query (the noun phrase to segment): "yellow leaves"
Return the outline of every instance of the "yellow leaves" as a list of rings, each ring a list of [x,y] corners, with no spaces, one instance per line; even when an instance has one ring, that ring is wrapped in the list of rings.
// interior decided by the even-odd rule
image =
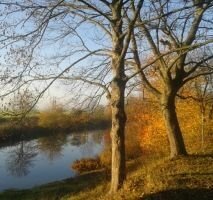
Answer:
[[[127,114],[128,118],[127,127],[127,132],[131,132],[138,135],[139,141],[143,154],[153,154],[166,155],[169,153],[169,147],[168,138],[161,110],[158,104],[153,101],[152,96],[148,99],[136,98],[130,101],[127,108]],[[195,153],[201,151],[201,142],[202,138],[201,133],[202,118],[200,106],[200,102],[197,102],[191,99],[181,100],[177,98],[176,103],[176,111],[178,115],[178,120],[183,134],[187,149],[191,153]],[[210,107],[206,107],[206,112],[204,118],[204,140],[205,150],[212,149],[209,145],[212,135],[213,124],[211,120],[208,116]],[[184,90],[189,95],[188,91]]]
[[[131,100],[130,103],[127,108],[127,114],[128,118],[127,127],[127,137],[129,134],[129,132],[137,136],[139,145],[143,153],[143,155],[145,154],[149,154],[154,151],[159,151],[158,149],[159,145],[163,143],[167,145],[167,141],[165,128],[160,109],[157,103],[154,102],[146,99],[144,100],[139,98]],[[165,147],[164,150],[166,149]]]
[[[177,112],[181,128],[183,132],[194,134],[198,134],[199,133],[200,125],[200,114],[199,105],[194,102],[195,101],[186,100],[184,101],[177,101]]]

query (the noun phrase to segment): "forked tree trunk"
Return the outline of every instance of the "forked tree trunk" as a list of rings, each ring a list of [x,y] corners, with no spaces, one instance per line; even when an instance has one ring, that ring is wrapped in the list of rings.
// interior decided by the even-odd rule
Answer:
[[[111,194],[117,192],[120,187],[122,186],[124,181],[126,177],[125,153],[125,132],[126,116],[124,106],[124,100],[125,84],[126,83],[121,80],[117,79],[114,79],[111,86],[112,89],[111,98],[112,122],[111,132],[112,146],[112,157],[111,178],[111,187],[110,192]]]
[[[184,142],[181,130],[179,124],[176,112],[175,103],[175,95],[171,94],[163,94],[161,101],[161,106],[163,114],[166,127],[169,141],[170,145],[170,157],[173,158],[177,156],[186,155],[187,155],[187,153]]]

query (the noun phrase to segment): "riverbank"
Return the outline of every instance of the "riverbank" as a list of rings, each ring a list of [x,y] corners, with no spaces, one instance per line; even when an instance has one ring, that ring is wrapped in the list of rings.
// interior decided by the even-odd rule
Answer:
[[[38,138],[50,136],[59,133],[63,133],[67,134],[72,133],[77,133],[85,131],[104,130],[110,127],[110,120],[105,119],[101,119],[99,120],[89,121],[81,123],[75,124],[69,124],[71,125],[65,128],[59,127],[61,128],[48,128],[39,126],[38,123],[35,122],[28,126],[25,126],[15,123],[6,124],[0,125],[0,147],[9,146],[14,144],[20,141],[27,141]]]
[[[98,107],[91,111],[81,110],[79,109],[67,110],[60,106],[54,104],[50,107],[45,110],[40,111],[36,111],[29,113],[26,117],[20,116],[9,116],[0,115],[0,146],[4,146],[13,144],[20,141],[36,139],[44,136],[45,137],[51,135],[59,133],[74,133],[88,131],[100,130],[106,129],[110,127],[111,121],[110,115],[106,112],[104,107]]]
[[[167,200],[184,200],[188,199],[199,200],[208,200],[213,199],[213,155],[192,155],[194,156],[184,157],[174,160],[169,160],[168,158],[158,159],[150,158],[144,159],[140,158],[133,160],[127,162],[128,176],[123,188],[115,196],[111,197],[107,195],[110,184],[110,174],[103,170],[104,169],[82,174],[77,177],[44,185],[27,190],[13,191],[11,190],[0,193],[0,200],[10,200],[14,199],[19,200],[59,200],[81,200],[86,199],[91,200],[95,199],[110,200],[134,200],[138,199],[145,200],[156,200],[160,199]]]

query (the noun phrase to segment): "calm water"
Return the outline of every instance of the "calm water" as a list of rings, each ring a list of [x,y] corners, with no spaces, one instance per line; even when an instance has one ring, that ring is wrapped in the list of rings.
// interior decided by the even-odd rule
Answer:
[[[26,142],[21,142],[13,146],[8,147],[0,148],[0,191],[7,189],[18,189],[29,188],[38,185],[75,176],[77,174],[70,167],[75,160],[80,159],[86,157],[94,157],[99,154],[103,147],[103,131],[97,131],[95,132],[81,133],[68,135],[60,134],[54,135],[56,136],[42,138]]]

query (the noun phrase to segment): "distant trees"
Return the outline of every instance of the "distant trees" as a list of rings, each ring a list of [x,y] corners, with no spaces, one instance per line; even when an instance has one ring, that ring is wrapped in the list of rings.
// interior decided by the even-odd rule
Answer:
[[[21,126],[30,126],[34,120],[31,114],[36,112],[35,105],[34,107],[35,99],[35,95],[31,90],[27,89],[20,89],[22,90],[18,90],[8,96],[4,98],[2,98],[2,106],[1,113],[3,117],[9,118],[14,122],[18,123]]]
[[[142,153],[142,158],[160,158],[169,156],[169,143],[168,138],[166,133],[166,129],[158,100],[151,95],[146,94],[146,99],[141,96],[129,99],[127,107],[127,114],[128,118],[127,127],[127,138],[129,135],[129,141],[131,141],[133,137],[134,147],[136,146],[139,141]],[[202,115],[200,109],[200,102],[190,98],[196,96],[192,93],[196,92],[195,88],[191,87],[189,83],[184,87],[184,93],[180,93],[186,97],[185,99],[177,97],[176,102],[176,110],[179,122],[180,127],[182,131],[187,151],[191,154],[205,153],[207,154],[212,151],[212,141],[213,119],[209,118],[209,114],[211,111],[211,103],[206,108],[206,112],[204,124],[204,137],[202,142]],[[134,140],[135,137],[137,137],[137,141]]]
[[[65,112],[64,108],[60,105],[57,105],[55,101],[53,101],[49,108],[40,112],[38,118],[38,125],[42,127],[48,128],[54,130],[58,130],[56,129],[62,128],[64,129],[69,127],[70,126],[68,118],[69,117]]]
[[[18,116],[22,116],[23,114],[27,114],[28,111],[34,108],[32,107],[34,100],[34,95],[30,90],[26,89],[25,90],[17,91],[13,93],[10,97],[7,102],[4,102],[3,100],[3,110],[2,110],[5,115]]]
[[[194,83],[195,91],[196,91],[195,94],[196,96],[192,99],[196,101],[199,105],[201,115],[200,119],[201,123],[201,139],[202,149],[204,145],[205,130],[206,128],[206,122],[207,122],[212,119],[213,111],[213,74],[206,76],[198,79],[193,82]]]

